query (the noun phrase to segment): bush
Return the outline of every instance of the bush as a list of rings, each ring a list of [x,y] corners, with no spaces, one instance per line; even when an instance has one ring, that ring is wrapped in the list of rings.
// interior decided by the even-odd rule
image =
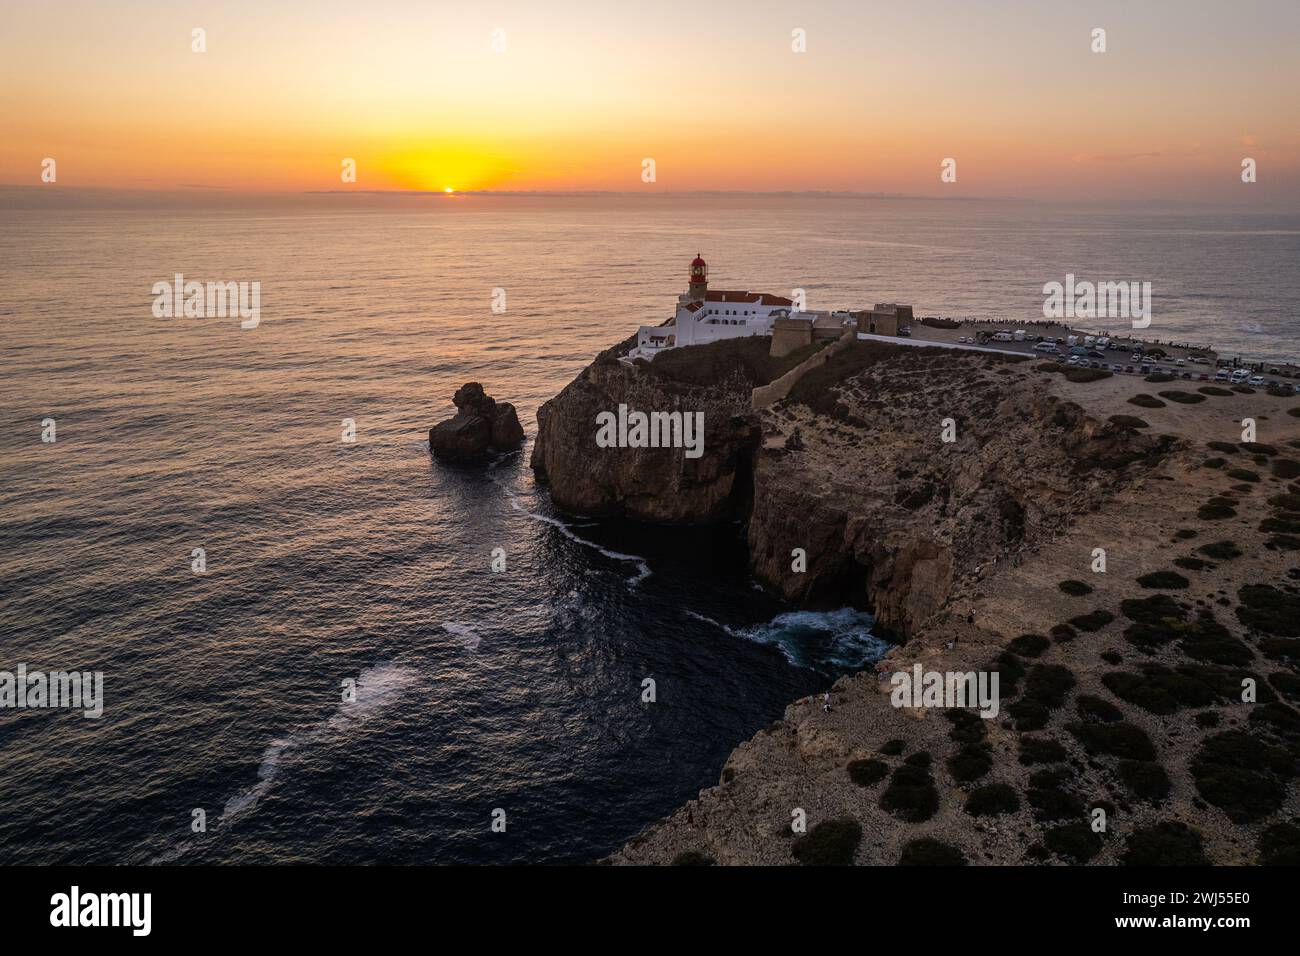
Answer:
[[[1176,572],[1170,571],[1156,571],[1137,577],[1137,581],[1143,588],[1154,589],[1178,590],[1185,589],[1189,586],[1189,580]]]
[[[1254,584],[1242,587],[1238,593],[1239,606],[1236,610],[1237,617],[1247,627],[1274,635],[1291,637],[1300,636],[1300,597],[1280,591],[1270,585]]]
[[[1206,446],[1212,450],[1220,452],[1224,454],[1237,454],[1238,450],[1236,445],[1232,443],[1220,441],[1209,441]]]
[[[953,778],[959,782],[971,782],[984,776],[992,768],[993,762],[990,749],[987,744],[965,744],[955,754],[947,760],[947,767]]]
[[[1076,707],[1081,717],[1090,720],[1108,723],[1122,720],[1122,712],[1114,705],[1100,697],[1083,694],[1076,699]]]
[[[1300,827],[1294,823],[1282,822],[1266,828],[1259,836],[1257,845],[1260,855],[1260,863],[1264,865],[1286,865],[1293,866],[1300,865]]]
[[[1256,483],[1260,481],[1260,477],[1257,472],[1241,468],[1226,469],[1225,474],[1237,481]]]
[[[1152,395],[1144,393],[1140,393],[1128,399],[1128,402],[1137,406],[1145,408],[1161,408],[1166,407],[1166,403]]]
[[[1092,632],[1099,630],[1114,621],[1114,615],[1103,609],[1097,609],[1087,614],[1074,617],[1068,622],[1074,627],[1081,631]]]
[[[1158,393],[1161,397],[1174,402],[1182,404],[1195,404],[1206,401],[1206,397],[1200,394],[1185,392],[1178,390],[1171,390]]]
[[[1149,383],[1165,383],[1176,380],[1174,375],[1162,372],[1157,372],[1146,375],[1143,380]]]
[[[671,865],[676,866],[710,866],[715,865],[715,860],[711,857],[699,851],[686,851],[679,854],[673,858]]]
[[[906,757],[904,763],[908,766],[923,768],[928,768],[931,764],[931,755],[925,751],[920,751]]]
[[[1045,787],[1031,787],[1027,793],[1027,799],[1034,811],[1037,820],[1047,821],[1078,819],[1084,814],[1085,808],[1083,802],[1076,796],[1056,785]]]
[[[1044,842],[1051,851],[1060,857],[1078,863],[1085,863],[1097,855],[1102,845],[1101,838],[1085,823],[1067,823],[1051,828],[1045,833]]]
[[[1074,383],[1087,383],[1112,377],[1112,372],[1098,368],[1088,368],[1077,366],[1068,366],[1064,368],[1063,374],[1067,381]]]
[[[1066,729],[1075,736],[1090,754],[1100,754],[1141,761],[1150,761],[1156,758],[1155,748],[1145,732],[1131,723],[1121,722],[1106,724],[1074,722],[1067,725]]]
[[[1067,643],[1073,640],[1077,637],[1077,632],[1071,625],[1062,623],[1052,627],[1049,632],[1053,640],[1059,643]]]
[[[963,866],[967,862],[963,854],[957,848],[932,838],[922,838],[909,841],[903,846],[898,865],[912,866],[921,865],[944,866]]]
[[[1198,509],[1198,516],[1203,520],[1218,520],[1237,516],[1234,506],[1235,502],[1230,498],[1219,496],[1209,500]]]
[[[1172,821],[1163,821],[1158,823],[1137,829],[1128,839],[1122,861],[1127,866],[1203,866],[1209,864],[1203,850],[1201,834],[1180,822]]]
[[[1102,684],[1114,695],[1156,715],[1170,715],[1182,707],[1203,707],[1215,702],[1219,696],[1213,686],[1186,673],[1177,673],[1165,666],[1153,664],[1143,667],[1140,673],[1122,672],[1109,672],[1102,677]]]
[[[1136,416],[1117,414],[1109,417],[1109,422],[1119,427],[1134,429],[1145,429],[1150,427],[1146,421]]]
[[[1121,780],[1127,790],[1135,799],[1151,803],[1161,803],[1171,791],[1171,785],[1168,775],[1162,767],[1155,762],[1124,760],[1119,763],[1118,772]]]
[[[1202,467],[1214,469],[1221,469],[1226,463],[1226,459],[1221,457],[1206,458],[1202,463]]]
[[[949,733],[949,738],[959,743],[968,744],[978,743],[986,737],[987,731],[984,720],[975,713],[971,711],[959,708],[953,708],[945,711],[945,717],[953,726]]]
[[[879,752],[884,755],[891,756],[896,756],[900,754],[904,751],[906,744],[902,739],[895,738],[888,741],[881,745]]]
[[[1020,806],[1019,798],[1011,786],[1001,783],[996,783],[977,788],[969,796],[965,805],[965,812],[973,816],[994,816],[1017,812]]]
[[[1231,541],[1219,541],[1198,547],[1198,552],[1216,560],[1232,560],[1242,556],[1243,552]]]
[[[874,759],[860,759],[849,762],[847,770],[851,780],[856,784],[863,787],[870,787],[884,779],[888,774],[889,769],[887,764],[880,760]]]
[[[1202,571],[1208,569],[1212,569],[1214,565],[1202,559],[1188,556],[1174,559],[1173,564],[1181,569],[1195,571]]]
[[[1271,470],[1273,475],[1279,478],[1287,480],[1294,479],[1300,476],[1300,462],[1289,459],[1277,459],[1272,462]],[[1292,413],[1297,409],[1291,409]]]
[[[796,860],[803,865],[820,866],[845,866],[853,864],[854,856],[861,840],[862,832],[860,824],[852,818],[841,818],[818,823],[805,835],[796,839],[792,845],[791,851]]]
[[[1201,386],[1198,391],[1208,396],[1217,397],[1231,397],[1235,394],[1231,390],[1222,388],[1215,386]]]
[[[1067,753],[1064,747],[1056,741],[1049,738],[1041,738],[1022,735],[1019,744],[1019,762],[1024,765],[1034,765],[1061,762],[1066,759]]]
[[[1240,824],[1249,823],[1276,812],[1286,799],[1288,788],[1287,783],[1295,773],[1294,760],[1285,749],[1271,746],[1244,732],[1228,730],[1205,739],[1194,757],[1190,768],[1197,791],[1206,801],[1224,811],[1233,822]]]
[[[898,818],[911,823],[923,822],[933,816],[939,806],[939,797],[928,768],[904,765],[895,770],[880,800],[880,806]]]
[[[1009,650],[1024,657],[1037,658],[1050,647],[1050,641],[1046,637],[1036,634],[1023,634],[1012,640],[1008,646]]]
[[[1077,597],[1086,595],[1092,592],[1093,588],[1086,583],[1081,581],[1071,579],[1069,580],[1064,580],[1058,583],[1058,589],[1068,595]]]

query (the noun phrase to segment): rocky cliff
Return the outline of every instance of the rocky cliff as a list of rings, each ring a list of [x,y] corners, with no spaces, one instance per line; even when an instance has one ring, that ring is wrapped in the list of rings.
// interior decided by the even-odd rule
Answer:
[[[851,348],[802,378],[787,398],[759,412],[745,412],[741,386],[780,374],[713,360],[705,347],[660,369],[594,366],[548,405],[534,457],[562,507],[583,514],[621,513],[687,524],[732,514],[744,520],[755,577],[795,602],[866,604],[901,640],[882,665],[883,676],[919,665],[930,671],[999,674],[1001,709],[988,720],[962,708],[895,706],[889,681],[867,672],[843,677],[831,688],[831,710],[807,698],[734,751],[713,787],[612,854],[614,863],[1300,863],[1300,565],[1300,399],[1280,393],[1160,387],[1134,376],[1064,375],[1054,366],[954,351],[871,345]],[[710,473],[692,472],[676,457],[593,447],[594,413],[619,402],[668,402],[714,404],[727,423]],[[1261,426],[1258,441],[1242,440],[1243,417]],[[793,550],[805,553],[807,569],[797,570]]]

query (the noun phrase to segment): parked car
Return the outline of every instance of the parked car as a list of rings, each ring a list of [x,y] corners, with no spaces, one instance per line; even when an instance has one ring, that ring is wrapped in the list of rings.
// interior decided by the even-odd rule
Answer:
[[[910,337],[910,328],[900,328],[896,334],[900,337]]]
[[[1140,370],[1141,374],[1151,374],[1151,368],[1148,364],[1144,364],[1140,366]]]
[[[1186,365],[1185,359],[1180,358],[1175,361],[1176,366],[1182,367]]]
[[[1215,381],[1228,381],[1231,375],[1230,371],[1226,368],[1222,368],[1215,374]]]
[[[960,336],[957,340],[959,344],[965,344],[969,342],[966,336]]]
[[[1114,372],[1119,373],[1123,372],[1123,366],[1116,364],[1112,364],[1110,369]]]
[[[1231,374],[1230,381],[1234,384],[1240,384],[1245,382],[1249,376],[1249,371],[1242,369],[1237,369]]]
[[[1264,380],[1261,375],[1255,375],[1250,377],[1247,384],[1253,387],[1264,386]]]
[[[1070,355],[1067,361],[1067,364],[1072,365],[1078,365],[1080,362],[1080,357],[1076,355]]]
[[[1201,373],[1196,377],[1200,381],[1209,381],[1209,375],[1206,373]]]
[[[1133,373],[1135,370],[1134,366],[1130,365],[1126,365],[1124,370],[1128,373]]]
[[[1057,353],[1059,350],[1055,343],[1049,342],[1040,342],[1033,347],[1033,351],[1047,353]]]
[[[1193,374],[1189,371],[1182,372],[1181,378],[1185,380],[1190,380],[1193,378]]]

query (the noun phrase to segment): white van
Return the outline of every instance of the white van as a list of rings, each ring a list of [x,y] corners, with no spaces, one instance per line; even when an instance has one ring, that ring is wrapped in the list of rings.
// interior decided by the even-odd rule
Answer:
[[[1018,342],[1025,341],[1026,334],[1024,330],[1016,330],[1013,334],[1013,340]]]
[[[993,335],[993,339],[997,341],[1012,341],[1012,334],[1008,331],[999,331]]]
[[[1059,354],[1059,348],[1054,342],[1042,342],[1034,345],[1034,351],[1053,354]]]
[[[1069,335],[1066,340],[1066,344],[1071,347],[1078,345],[1078,336],[1074,335]]]

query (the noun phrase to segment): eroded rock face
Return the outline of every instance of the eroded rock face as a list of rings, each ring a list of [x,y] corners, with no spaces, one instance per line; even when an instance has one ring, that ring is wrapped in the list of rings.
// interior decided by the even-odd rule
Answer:
[[[499,403],[486,394],[481,384],[472,381],[458,389],[452,399],[458,410],[456,416],[431,428],[429,435],[430,450],[436,456],[447,460],[467,462],[480,460],[490,453],[517,449],[524,439],[524,433],[514,408],[510,403]]]
[[[617,516],[664,524],[703,524],[742,516],[747,507],[749,466],[760,436],[757,418],[748,408],[748,388],[698,387],[671,381],[619,362],[612,351],[601,356],[538,412],[538,435],[530,461],[537,475],[548,483],[554,504],[568,513],[593,516]],[[597,444],[598,415],[605,412],[617,414],[620,404],[635,412],[704,413],[701,456],[688,458],[683,447],[657,448],[601,447]]]
[[[755,458],[748,536],[752,573],[794,602],[869,605],[879,622],[901,638],[916,632],[945,606],[962,585],[970,586],[997,562],[1012,562],[1060,534],[1076,516],[1094,509],[1125,479],[1125,468],[1158,460],[1167,449],[1167,441],[1097,422],[1077,406],[1049,395],[1045,380],[1027,369],[966,355],[895,347],[895,353],[830,386],[813,406],[788,399],[763,412],[764,441]],[[792,571],[791,550],[806,549],[807,571]],[[953,420],[956,442],[942,442],[943,422]]]

